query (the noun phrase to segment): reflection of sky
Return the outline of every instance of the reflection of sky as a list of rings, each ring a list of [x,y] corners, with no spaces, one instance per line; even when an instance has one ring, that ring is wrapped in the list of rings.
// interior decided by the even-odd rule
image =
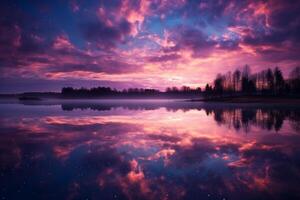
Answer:
[[[49,199],[58,198],[80,199],[84,198],[123,199],[223,199],[238,199],[242,197],[246,199],[279,199],[283,197],[298,198],[297,189],[300,185],[299,180],[300,169],[299,156],[300,149],[298,145],[300,140],[297,130],[292,127],[290,121],[286,119],[279,130],[265,128],[259,123],[252,123],[250,129],[236,129],[226,122],[221,123],[215,120],[216,113],[208,115],[205,110],[185,110],[169,111],[164,108],[152,110],[129,110],[121,108],[116,108],[109,111],[63,111],[57,106],[6,106],[6,113],[10,110],[11,116],[0,117],[1,127],[0,153],[1,185],[3,196],[17,198],[24,197]],[[236,115],[230,115],[231,111],[221,115],[231,122]],[[31,115],[22,114],[21,109],[32,110]],[[57,194],[51,194],[54,189]]]

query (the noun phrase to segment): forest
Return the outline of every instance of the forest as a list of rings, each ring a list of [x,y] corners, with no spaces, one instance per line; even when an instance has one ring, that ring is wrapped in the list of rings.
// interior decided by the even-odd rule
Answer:
[[[204,91],[205,96],[221,96],[228,95],[226,96],[243,95],[249,95],[272,96],[299,96],[300,92],[300,67],[296,67],[292,69],[287,79],[285,79],[280,68],[276,66],[273,70],[269,68],[270,69],[263,70],[257,73],[251,73],[251,68],[246,64],[242,70],[243,71],[238,70],[238,69],[233,72],[228,72],[225,74],[218,74],[212,84],[206,84]]]

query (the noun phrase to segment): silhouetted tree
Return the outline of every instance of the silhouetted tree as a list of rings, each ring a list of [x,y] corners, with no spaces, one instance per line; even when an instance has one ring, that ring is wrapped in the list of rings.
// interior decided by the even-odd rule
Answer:
[[[274,90],[274,77],[273,73],[271,69],[268,69],[266,73],[266,77],[268,88],[269,93],[272,93]]]
[[[222,95],[224,87],[223,89],[223,87],[224,77],[220,74],[219,73],[214,81],[214,92],[217,94]]]
[[[243,92],[247,92],[248,88],[248,84],[249,78],[250,70],[248,65],[245,65],[244,69],[243,67],[242,77],[241,84],[242,90]]]
[[[276,95],[281,94],[283,94],[285,86],[285,82],[281,71],[277,66],[274,70],[274,85],[275,93]]]
[[[268,69],[257,73],[251,74],[250,66],[245,65],[242,71],[236,70],[235,69],[234,73],[229,72],[224,75],[218,74],[214,81],[214,86],[211,94],[220,95],[224,94],[229,95],[236,94],[240,92],[244,94],[277,95],[293,95],[300,96],[300,67],[296,67],[291,71],[289,80],[285,80],[280,69],[277,66],[274,70]],[[208,94],[210,90],[208,83],[205,88],[205,94]]]
[[[251,72],[250,66],[249,65],[245,65],[242,72],[242,77],[246,79],[249,79]]]
[[[71,87],[66,87],[62,88],[61,94],[62,93],[64,95],[72,95],[74,93],[74,89]]]
[[[254,80],[252,80],[250,79],[251,73],[250,67],[247,65],[245,65],[243,69],[242,76],[241,84],[242,90],[242,92],[247,93],[251,93],[255,92],[256,88]]]
[[[205,89],[205,95],[209,96],[210,94],[211,96],[213,89],[211,88],[213,87],[208,84],[206,84]]]
[[[300,95],[300,66],[299,66],[297,67],[296,67],[291,71],[290,76],[290,83],[291,91],[293,94]]]
[[[239,91],[239,85],[241,76],[241,72],[239,70],[235,70],[235,72],[233,74],[233,87],[235,92]]]

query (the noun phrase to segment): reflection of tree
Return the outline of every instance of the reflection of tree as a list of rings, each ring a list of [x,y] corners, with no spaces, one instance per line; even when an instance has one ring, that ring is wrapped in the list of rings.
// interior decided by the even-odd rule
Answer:
[[[202,108],[197,105],[197,104],[182,102],[181,103],[177,102],[137,102],[133,101],[125,102],[119,101],[121,102],[116,102],[112,103],[108,102],[102,103],[65,103],[61,104],[61,106],[62,110],[67,111],[72,111],[77,109],[84,110],[88,109],[98,111],[108,111],[117,108],[121,108],[129,110],[155,110],[161,108],[165,108],[169,111],[174,111],[174,112],[179,110],[186,111],[193,109],[201,110]]]
[[[259,127],[263,129],[279,131],[283,124],[284,120],[289,119],[292,123],[294,130],[300,130],[299,122],[300,120],[300,112],[291,109],[285,110],[266,108],[249,109],[235,108],[231,108],[229,109],[210,109],[206,110],[206,113],[209,114],[213,113],[215,121],[219,124],[225,124],[237,130],[243,128],[248,133],[250,126],[254,126]]]
[[[293,128],[298,132],[300,132],[300,122],[299,124],[300,120],[300,113],[296,111],[293,111],[289,117],[289,119]]]
[[[207,115],[213,115],[215,121],[219,124],[225,124],[237,130],[244,129],[245,133],[246,132],[250,131],[251,126],[261,127],[262,129],[279,131],[283,124],[284,120],[288,120],[292,123],[292,127],[296,130],[300,130],[300,112],[299,108],[287,107],[278,107],[274,108],[267,106],[268,107],[262,106],[253,107],[243,106],[229,106],[231,107],[222,106],[222,107],[211,104],[200,104],[185,102],[155,102],[157,103],[149,102],[128,102],[126,103],[119,102],[115,103],[108,103],[96,104],[92,103],[88,104],[80,103],[67,103],[61,105],[63,110],[67,111],[71,111],[75,109],[82,109],[80,110],[89,109],[99,111],[106,111],[117,108],[122,108],[128,110],[154,110],[158,109],[163,108],[170,112],[175,112],[179,110],[183,111],[196,110],[204,110]]]

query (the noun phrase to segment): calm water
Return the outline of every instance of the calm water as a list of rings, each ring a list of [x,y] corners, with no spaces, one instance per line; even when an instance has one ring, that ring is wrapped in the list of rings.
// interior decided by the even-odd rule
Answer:
[[[289,106],[232,105],[161,101],[137,101],[109,102],[91,101],[87,102],[77,101],[52,102],[25,105],[2,103],[0,107],[0,191],[2,199],[151,199],[208,199],[225,200],[236,199],[300,199],[300,108]]]

